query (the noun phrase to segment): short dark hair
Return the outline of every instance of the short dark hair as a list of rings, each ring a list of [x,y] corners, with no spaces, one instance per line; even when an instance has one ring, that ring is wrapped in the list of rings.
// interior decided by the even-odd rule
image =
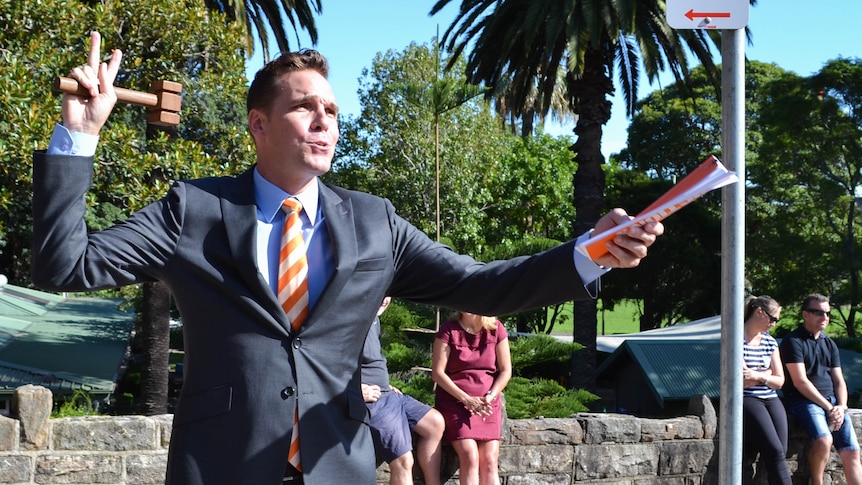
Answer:
[[[304,49],[294,52],[283,53],[263,66],[256,74],[247,94],[247,113],[254,109],[259,109],[268,112],[271,103],[277,96],[282,75],[286,73],[307,70],[314,70],[321,74],[324,78],[328,78],[329,65],[325,57],[317,51],[312,49]]]
[[[823,303],[831,303],[828,297],[818,293],[814,293],[805,297],[802,302],[802,309],[805,310],[809,309],[812,302]]]

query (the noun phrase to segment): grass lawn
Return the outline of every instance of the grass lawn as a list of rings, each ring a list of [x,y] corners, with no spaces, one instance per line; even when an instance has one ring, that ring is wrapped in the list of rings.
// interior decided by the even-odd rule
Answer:
[[[616,304],[612,310],[603,311],[601,302],[599,302],[599,311],[597,315],[598,324],[597,329],[598,335],[604,335],[630,333],[639,332],[639,309],[637,301],[629,300],[624,300]],[[571,301],[564,306],[563,313],[566,317],[564,322],[557,322],[553,329],[552,334],[557,335],[572,335],[573,331],[572,305]]]

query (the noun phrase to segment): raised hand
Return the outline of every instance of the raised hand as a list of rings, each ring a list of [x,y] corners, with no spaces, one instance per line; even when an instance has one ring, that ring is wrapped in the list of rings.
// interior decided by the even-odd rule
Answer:
[[[62,108],[63,124],[69,131],[97,135],[106,121],[117,100],[113,84],[118,73],[122,58],[122,53],[119,49],[112,52],[109,62],[101,62],[100,51],[101,35],[94,31],[90,37],[90,50],[86,64],[73,69],[69,75],[91,93],[89,97],[70,94],[64,94]]]

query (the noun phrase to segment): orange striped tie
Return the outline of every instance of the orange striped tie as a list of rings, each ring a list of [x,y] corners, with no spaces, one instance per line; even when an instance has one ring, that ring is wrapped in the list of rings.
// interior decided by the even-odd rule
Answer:
[[[282,209],[287,215],[281,240],[278,285],[278,299],[290,321],[293,332],[298,332],[309,311],[308,282],[308,270],[305,245],[301,229],[301,223],[299,215],[302,209],[301,203],[292,197],[283,202]],[[301,472],[299,445],[298,406],[294,415],[294,423],[288,458],[289,463]]]

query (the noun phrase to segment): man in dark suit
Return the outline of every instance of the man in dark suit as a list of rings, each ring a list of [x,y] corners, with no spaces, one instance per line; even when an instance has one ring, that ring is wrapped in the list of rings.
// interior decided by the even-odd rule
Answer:
[[[123,54],[116,49],[107,63],[100,63],[98,33],[93,33],[88,63],[70,73],[92,96],[63,96],[63,125],[58,125],[47,151],[34,153],[34,227],[32,277],[35,284],[48,290],[83,291],[160,280],[169,285],[183,319],[185,342],[184,385],[174,415],[166,482],[175,485],[274,485],[283,481],[314,484],[374,484],[375,460],[360,384],[359,358],[364,338],[384,296],[484,314],[505,314],[591,296],[585,287],[609,267],[635,267],[664,228],[658,222],[634,228],[609,243],[609,253],[593,262],[574,253],[574,241],[537,255],[484,264],[439,245],[397,215],[388,200],[323,184],[317,178],[329,170],[338,136],[337,109],[324,58],[313,50],[286,54],[263,67],[248,92],[248,126],[257,147],[257,165],[239,176],[176,182],[164,198],[105,231],[88,233],[83,219],[98,134],[117,100],[113,85]],[[295,331],[277,298],[279,235],[285,218],[280,205],[286,197],[299,198],[308,265],[308,316]],[[295,411],[299,416],[301,472],[287,465]],[[599,232],[630,219],[618,208],[597,222]]]

